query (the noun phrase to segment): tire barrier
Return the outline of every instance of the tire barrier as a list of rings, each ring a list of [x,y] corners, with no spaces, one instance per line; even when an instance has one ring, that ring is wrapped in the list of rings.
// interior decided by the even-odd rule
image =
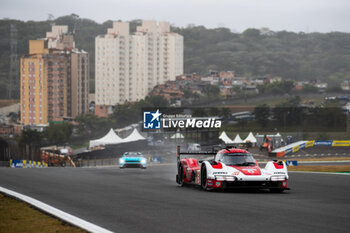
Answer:
[[[316,146],[320,146],[341,147],[350,147],[350,140],[312,140],[310,141],[299,141],[288,145],[283,147],[278,148],[269,153],[270,158],[271,157],[275,157],[279,158],[289,154],[294,153],[300,150],[301,149]]]

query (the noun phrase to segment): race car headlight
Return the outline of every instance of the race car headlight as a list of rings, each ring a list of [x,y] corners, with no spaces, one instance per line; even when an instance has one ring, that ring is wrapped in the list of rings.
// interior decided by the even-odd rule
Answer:
[[[236,177],[234,176],[226,176],[226,181],[235,181],[236,179]]]
[[[146,164],[147,161],[144,157],[142,160],[141,158],[141,163],[144,164]]]
[[[217,175],[219,176],[215,176],[215,179],[218,181],[235,181],[236,177],[234,176],[227,176]]]
[[[120,157],[119,162],[121,164],[125,163],[125,161],[122,157],[121,159]]]
[[[286,180],[286,176],[282,175],[273,175],[275,176],[271,176],[271,181],[282,181]]]

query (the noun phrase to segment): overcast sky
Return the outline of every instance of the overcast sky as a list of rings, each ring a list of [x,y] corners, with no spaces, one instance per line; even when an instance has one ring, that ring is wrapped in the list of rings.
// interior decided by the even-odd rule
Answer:
[[[335,31],[350,32],[350,0],[92,0],[61,0],[57,1],[47,0],[0,0],[0,18],[8,18],[26,20],[46,20],[49,13],[57,17],[74,13],[78,14],[81,18],[88,18],[100,23],[109,20],[121,20],[126,21],[134,19],[150,19],[168,21],[176,26],[187,26],[188,24],[203,25],[209,28],[222,27],[226,27],[236,32],[241,32],[248,28],[258,28],[267,27],[275,31],[284,30],[299,32],[299,31],[310,32],[326,32]]]

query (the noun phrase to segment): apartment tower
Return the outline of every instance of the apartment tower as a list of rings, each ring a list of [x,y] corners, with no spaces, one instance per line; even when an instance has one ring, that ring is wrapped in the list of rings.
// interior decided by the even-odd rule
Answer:
[[[77,116],[88,112],[89,72],[89,55],[84,51],[76,49],[73,36],[68,34],[68,26],[52,26],[52,32],[47,33],[45,39],[33,40],[29,40],[29,54],[23,56],[20,63],[21,67],[21,123],[25,125],[46,125],[51,121],[59,121],[66,117],[73,118]]]
[[[176,33],[170,32],[170,26],[168,22],[161,22],[157,25],[156,21],[149,21],[143,20],[141,26],[136,27],[136,32],[130,33],[129,23],[125,22],[113,22],[113,28],[109,28],[106,35],[97,36],[95,40],[96,47],[95,74],[95,90],[96,108],[102,108],[102,106],[110,106],[121,103],[137,101],[145,98],[155,85],[161,84],[169,80],[175,80],[175,77],[183,73],[183,37]]]

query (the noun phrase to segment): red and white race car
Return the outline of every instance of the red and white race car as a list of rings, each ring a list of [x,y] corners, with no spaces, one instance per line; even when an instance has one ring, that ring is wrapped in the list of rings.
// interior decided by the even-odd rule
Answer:
[[[282,192],[287,189],[288,173],[286,164],[282,161],[269,161],[264,168],[260,168],[257,162],[250,153],[246,150],[234,148],[228,148],[222,149],[215,153],[216,152],[180,153],[180,148],[178,145],[177,150],[177,163],[178,173],[176,176],[176,182],[182,186],[186,183],[200,185],[204,190],[234,188],[245,188],[268,189],[272,192]],[[213,155],[215,159],[202,161],[192,158],[185,158],[181,159],[181,155],[186,155],[192,157],[196,155]]]

